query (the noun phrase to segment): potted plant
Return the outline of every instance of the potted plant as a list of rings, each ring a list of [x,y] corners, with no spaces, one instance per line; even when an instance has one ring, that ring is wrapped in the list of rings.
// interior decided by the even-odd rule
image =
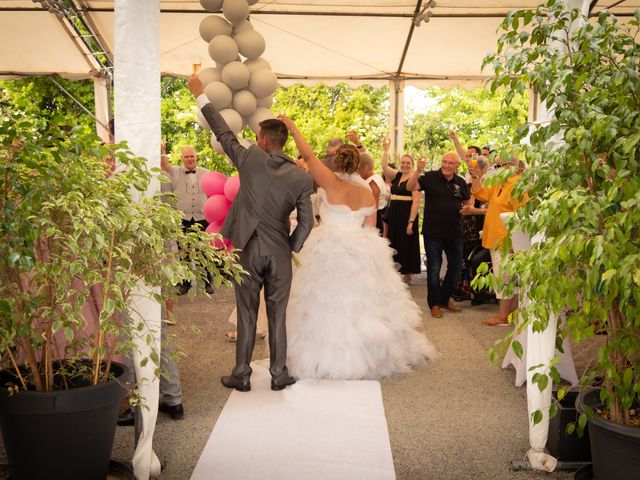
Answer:
[[[97,137],[81,128],[62,128],[21,117],[19,113],[3,113],[0,117],[0,371],[0,425],[14,479],[44,478],[85,479],[106,477],[122,389],[114,378],[123,370],[113,365],[117,355],[129,352],[140,327],[127,314],[135,287],[142,283],[153,289],[155,298],[162,303],[181,279],[193,280],[203,289],[205,271],[196,265],[208,268],[217,287],[242,272],[233,255],[210,247],[211,236],[201,231],[181,232],[180,213],[158,196],[134,201],[134,191],[145,192],[152,177],[144,159],[133,156],[124,145],[101,145]],[[197,254],[197,262],[186,263],[167,244],[171,239]],[[115,161],[119,168],[114,172],[108,159]],[[158,351],[147,360],[159,362]]]
[[[582,396],[583,412],[577,424],[583,428],[588,418],[595,477],[600,480],[640,478],[640,229],[640,51],[638,43],[640,11],[636,10],[634,16],[620,20],[604,9],[591,19],[559,0],[550,0],[534,10],[512,11],[504,21],[496,53],[485,57],[484,65],[491,65],[496,73],[489,83],[493,91],[501,86],[511,90],[506,99],[507,105],[516,92],[535,91],[551,116],[538,126],[524,125],[518,130],[514,144],[527,138],[526,157],[530,167],[523,175],[518,187],[520,195],[526,190],[531,199],[517,214],[518,227],[532,236],[542,231],[546,239],[529,250],[515,254],[505,264],[505,270],[522,285],[527,285],[530,304],[520,309],[521,329],[532,323],[534,331],[546,329],[551,315],[566,311],[566,322],[557,324],[557,346],[570,334],[577,343],[601,333],[604,337],[595,361],[583,377],[583,386],[590,386],[596,378],[602,381],[602,388]],[[553,362],[545,373],[536,374],[535,381],[541,389],[560,379]],[[561,401],[566,389],[560,388],[557,396]],[[613,439],[622,439],[623,445],[613,444]],[[598,440],[603,431],[609,440]],[[558,409],[553,404],[550,416]]]

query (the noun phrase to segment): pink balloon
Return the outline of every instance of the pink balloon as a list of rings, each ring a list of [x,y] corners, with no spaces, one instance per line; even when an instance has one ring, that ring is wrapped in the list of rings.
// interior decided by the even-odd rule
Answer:
[[[222,238],[218,236],[211,241],[211,245],[216,249],[222,249],[227,247],[227,239]],[[221,224],[215,223],[210,223],[206,229],[206,233],[214,234],[218,234],[222,226]]]
[[[230,206],[229,202],[224,195],[217,194],[209,197],[204,204],[204,215],[206,220],[210,223],[223,223]]]
[[[203,192],[209,197],[216,195],[224,195],[224,187],[227,179],[223,173],[217,172],[208,172],[201,177],[200,182],[200,187]]]
[[[238,175],[235,175],[228,178],[224,186],[224,194],[227,199],[231,202],[234,200],[240,187],[240,180]]]
[[[222,228],[222,224],[218,223],[209,223],[208,227],[205,230],[206,233],[210,233],[211,234],[215,233],[219,233],[220,229]]]

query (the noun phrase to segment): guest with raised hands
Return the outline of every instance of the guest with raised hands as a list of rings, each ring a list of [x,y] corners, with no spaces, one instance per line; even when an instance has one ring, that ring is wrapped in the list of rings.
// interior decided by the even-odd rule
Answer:
[[[376,213],[375,199],[369,186],[358,173],[360,154],[353,145],[341,145],[336,152],[335,161],[337,172],[333,172],[317,158],[293,121],[281,114],[280,119],[285,123],[319,187],[322,223],[312,231],[299,256],[300,265],[294,276],[288,312],[288,365],[295,378],[371,379],[408,371],[436,354],[434,347],[414,328],[421,323],[421,313],[396,270],[388,243],[374,229]]]
[[[356,131],[353,128],[348,131],[346,136],[348,141],[352,143],[358,150],[361,154],[366,152],[366,149],[359,138],[359,137]]]
[[[425,204],[422,229],[424,237],[427,261],[428,304],[433,317],[438,318],[442,317],[442,309],[457,313],[462,309],[451,301],[451,295],[459,277],[462,262],[463,246],[463,235],[461,209],[470,199],[467,183],[456,173],[461,161],[455,152],[448,152],[443,155],[440,169],[423,173],[425,159],[421,158],[406,187],[409,191],[422,190],[425,195]],[[443,251],[447,259],[447,271],[441,283],[440,276]]]
[[[407,182],[411,176],[414,169],[414,158],[407,153],[401,157],[399,163],[399,170],[392,169],[388,163],[389,139],[384,139],[382,145],[383,149],[382,166],[384,175],[391,180],[389,212],[387,221],[388,227],[387,236],[392,247],[396,252],[394,259],[400,266],[400,272],[403,276],[403,281],[408,284],[411,282],[411,274],[420,274],[420,251],[418,227],[418,213],[420,206],[421,196],[419,192],[407,190]]]
[[[471,167],[471,160],[476,160],[481,154],[481,148],[470,144],[465,150],[458,138],[456,132],[453,130],[449,130],[449,136],[453,142],[460,160],[466,163],[467,167]]]
[[[471,190],[474,197],[481,201],[488,202],[483,231],[482,246],[490,250],[493,272],[495,276],[500,278],[501,274],[502,253],[501,248],[508,233],[499,214],[507,212],[513,212],[523,203],[518,199],[513,197],[512,193],[516,183],[520,177],[520,173],[524,165],[518,158],[514,157],[509,165],[516,171],[504,183],[485,186],[482,180],[485,171],[478,167],[469,169],[473,180]],[[486,325],[492,326],[508,324],[509,315],[518,308],[518,297],[515,293],[508,298],[503,291],[496,289],[496,296],[499,301],[499,313],[482,322]],[[529,198],[525,194],[524,201]]]

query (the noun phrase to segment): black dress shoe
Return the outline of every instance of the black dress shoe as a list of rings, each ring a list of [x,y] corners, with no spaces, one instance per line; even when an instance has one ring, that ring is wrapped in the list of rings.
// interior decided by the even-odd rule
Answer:
[[[246,382],[242,379],[232,375],[230,376],[225,376],[221,377],[221,384],[227,388],[232,388],[238,391],[243,392],[247,392],[251,390],[250,382],[247,378]]]
[[[205,290],[207,294],[212,295],[215,293],[215,290],[212,284],[206,284],[205,286]]]
[[[190,285],[180,284],[179,284],[175,286],[177,295],[181,296],[187,294],[190,289]]]
[[[129,408],[123,412],[118,418],[117,423],[118,426],[133,426],[135,423],[135,416],[133,411]]]
[[[160,412],[168,414],[173,420],[179,420],[183,419],[184,415],[184,410],[182,404],[173,405],[169,405],[164,402],[160,403],[158,408]]]
[[[271,382],[271,390],[275,391],[279,391],[282,390],[288,386],[296,383],[295,379],[291,377],[288,377],[285,379],[277,382],[272,379]]]

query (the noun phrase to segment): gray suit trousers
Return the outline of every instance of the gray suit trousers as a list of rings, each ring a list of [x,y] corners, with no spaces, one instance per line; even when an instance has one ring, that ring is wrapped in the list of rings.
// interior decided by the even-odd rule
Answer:
[[[286,349],[287,345],[286,330],[286,312],[290,291],[292,275],[291,255],[278,255],[260,256],[258,236],[254,234],[245,247],[239,254],[239,262],[249,275],[243,276],[243,283],[234,285],[237,305],[237,328],[236,365],[231,374],[248,381],[252,371],[250,364],[256,336],[256,327],[261,289],[264,283],[264,293],[268,322],[270,357],[270,373],[275,382],[283,381],[289,377],[286,365]]]

